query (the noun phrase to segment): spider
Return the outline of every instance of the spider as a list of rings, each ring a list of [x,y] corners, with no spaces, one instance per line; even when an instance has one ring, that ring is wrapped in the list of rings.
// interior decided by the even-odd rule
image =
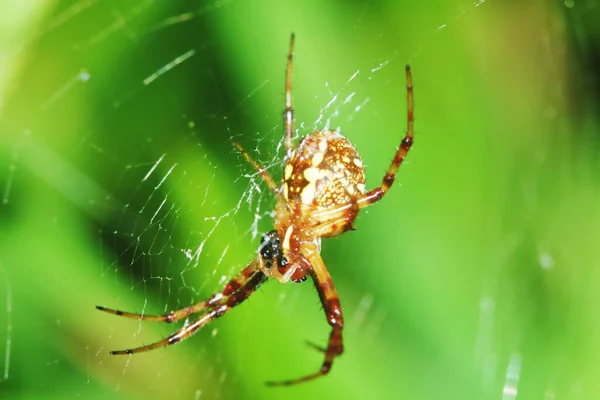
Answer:
[[[112,355],[134,354],[174,344],[186,339],[215,319],[224,315],[245,300],[270,278],[274,278],[280,282],[303,282],[310,276],[313,280],[331,329],[327,347],[312,346],[324,353],[324,360],[319,370],[311,374],[295,379],[266,383],[281,386],[300,383],[328,374],[335,358],[343,353],[342,329],[344,325],[341,305],[330,275],[320,255],[321,238],[336,236],[353,229],[353,223],[360,210],[380,200],[393,184],[397,171],[413,142],[413,92],[410,66],[406,64],[407,98],[407,130],[384,177],[380,186],[369,191],[365,191],[365,175],[361,159],[352,144],[339,131],[327,130],[317,131],[303,138],[296,148],[293,143],[294,115],[291,96],[294,37],[292,33],[287,58],[285,85],[285,108],[283,114],[284,136],[286,152],[282,183],[277,185],[266,169],[249,155],[238,143],[234,143],[235,147],[259,174],[276,198],[276,211],[273,230],[263,235],[255,258],[221,290],[204,301],[163,315],[149,315],[126,312],[99,306],[95,308],[108,313],[140,320],[170,323],[186,319],[195,313],[200,316],[163,340],[144,346],[126,350],[110,351]]]

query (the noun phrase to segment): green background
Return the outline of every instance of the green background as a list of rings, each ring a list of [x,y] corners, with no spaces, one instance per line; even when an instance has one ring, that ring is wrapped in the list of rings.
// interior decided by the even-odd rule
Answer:
[[[15,399],[68,398],[307,399],[600,399],[600,268],[600,217],[597,154],[598,108],[593,91],[598,82],[590,65],[598,41],[597,2],[455,1],[216,1],[208,2],[94,1],[20,2],[1,6],[0,143],[0,397]],[[260,233],[271,229],[273,199],[230,144],[237,139],[280,179],[284,67],[290,32],[296,32],[293,99],[299,136],[327,126],[340,128],[362,154],[369,189],[379,183],[406,128],[405,62],[412,65],[415,101],[415,143],[388,196],[359,215],[355,231],[323,242],[323,257],[338,290],[345,315],[345,351],[326,378],[289,388],[267,388],[264,381],[295,378],[316,371],[323,358],[304,342],[325,343],[329,330],[313,286],[270,282],[239,308],[180,345],[130,357],[110,357],[107,351],[147,344],[173,332],[178,327],[119,318],[93,310],[96,304],[137,312],[159,313],[191,304],[215,292],[254,256]]]

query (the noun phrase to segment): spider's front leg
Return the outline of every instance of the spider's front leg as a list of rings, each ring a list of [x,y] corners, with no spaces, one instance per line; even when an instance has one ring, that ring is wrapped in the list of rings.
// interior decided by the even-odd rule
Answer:
[[[122,355],[143,352],[177,343],[187,338],[216,318],[220,317],[245,300],[269,278],[259,269],[260,261],[256,258],[234,278],[226,284],[223,290],[212,296],[207,300],[181,310],[177,310],[164,315],[152,316],[130,313],[98,306],[95,308],[109,313],[135,319],[165,322],[171,322],[182,319],[190,315],[205,311],[205,313],[189,324],[187,324],[165,339],[145,346],[125,350],[111,351],[110,355]]]
[[[271,386],[286,386],[308,381],[327,374],[331,368],[335,357],[343,354],[343,346],[342,331],[344,322],[340,302],[332,280],[315,245],[311,244],[302,246],[302,252],[312,265],[311,275],[323,306],[328,322],[332,329],[329,338],[327,348],[323,349],[312,345],[325,353],[325,358],[321,367],[317,372],[300,378],[278,382],[266,382]]]
[[[256,260],[251,263],[226,284],[222,291],[218,292],[207,299],[182,309],[172,311],[166,314],[158,315],[150,315],[137,313],[133,313],[109,308],[102,306],[96,306],[96,309],[111,314],[128,318],[149,321],[168,323],[175,322],[187,318],[192,315],[199,313],[223,303],[224,301],[246,283],[258,269]]]

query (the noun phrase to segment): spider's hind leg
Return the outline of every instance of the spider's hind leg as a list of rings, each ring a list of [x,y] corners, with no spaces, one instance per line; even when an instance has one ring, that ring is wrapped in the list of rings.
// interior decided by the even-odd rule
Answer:
[[[368,206],[378,201],[388,192],[394,181],[398,170],[408,152],[412,146],[413,142],[414,120],[413,91],[411,70],[408,64],[405,68],[406,74],[407,106],[407,125],[406,132],[386,173],[380,186],[370,191],[358,200],[358,205],[360,209]]]
[[[288,156],[292,150],[293,144],[292,138],[294,126],[294,111],[292,105],[292,99],[291,95],[292,91],[292,80],[293,58],[295,35],[292,33],[290,37],[289,49],[287,59],[286,70],[285,93],[285,108],[283,114],[284,131],[285,135],[286,156]]]
[[[277,189],[277,186],[272,178],[265,168],[257,161],[252,158],[248,152],[243,149],[243,148],[238,142],[234,141],[233,144],[235,147],[254,168],[257,171],[273,193],[276,193]]]

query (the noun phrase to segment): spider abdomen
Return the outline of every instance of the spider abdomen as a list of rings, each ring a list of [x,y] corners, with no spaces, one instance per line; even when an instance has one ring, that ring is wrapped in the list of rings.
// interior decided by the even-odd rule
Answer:
[[[317,209],[328,209],[350,203],[365,193],[365,178],[363,166],[359,156],[352,144],[342,135],[338,131],[326,130],[313,133],[304,138],[292,153],[284,168],[283,193],[288,201],[298,201],[307,206],[311,206]]]

